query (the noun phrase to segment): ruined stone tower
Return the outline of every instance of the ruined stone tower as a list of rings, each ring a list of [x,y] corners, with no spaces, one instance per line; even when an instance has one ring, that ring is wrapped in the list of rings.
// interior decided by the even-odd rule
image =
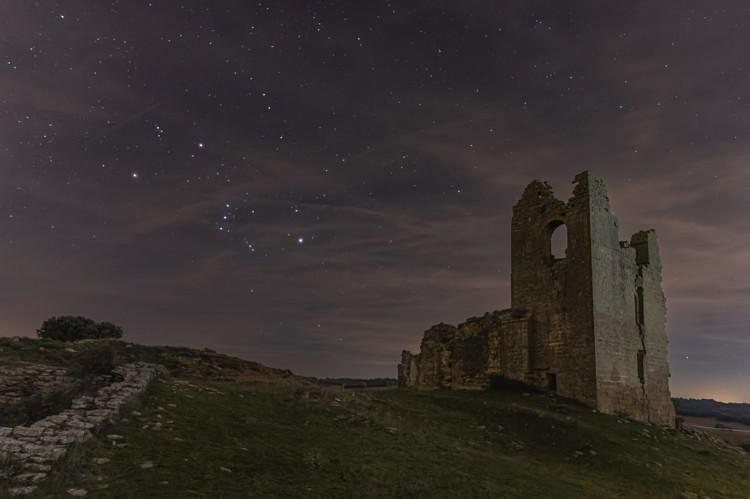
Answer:
[[[573,197],[566,203],[555,198],[548,183],[535,181],[528,185],[514,209],[511,232],[512,266],[512,303],[510,309],[471,319],[457,327],[441,324],[425,332],[419,355],[404,352],[399,371],[400,385],[420,388],[484,388],[494,375],[525,382],[573,398],[607,413],[627,414],[638,420],[671,425],[675,419],[668,385],[667,342],[665,325],[666,309],[661,284],[661,265],[655,233],[650,231],[636,233],[629,241],[619,241],[617,220],[610,211],[606,185],[599,179],[585,171],[576,177]],[[555,231],[567,231],[567,248],[563,255],[554,256],[551,241]]]

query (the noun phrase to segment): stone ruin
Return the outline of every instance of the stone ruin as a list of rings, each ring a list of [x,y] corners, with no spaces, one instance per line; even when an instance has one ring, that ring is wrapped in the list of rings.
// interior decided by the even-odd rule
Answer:
[[[399,386],[421,389],[486,389],[495,377],[527,384],[582,402],[604,413],[626,415],[640,421],[674,426],[675,414],[669,390],[669,369],[667,360],[666,303],[661,284],[661,262],[654,230],[638,232],[627,241],[619,241],[618,221],[610,211],[607,189],[603,181],[586,171],[576,176],[573,196],[566,202],[556,199],[548,182],[534,181],[528,185],[513,211],[511,234],[511,308],[468,320],[457,326],[439,324],[424,332],[419,355],[404,351],[398,368]],[[567,230],[567,250],[559,257],[553,253],[553,233]]]
[[[71,389],[76,386],[76,381],[65,368],[45,365],[22,363],[18,365],[6,365],[0,366],[0,415],[7,416],[8,413],[21,412],[23,404],[30,397],[36,397],[40,400],[46,400],[52,398],[56,394]]]
[[[45,479],[54,462],[63,457],[71,445],[93,438],[94,432],[117,417],[124,405],[131,402],[146,389],[152,379],[167,370],[161,365],[138,362],[117,367],[112,372],[117,381],[102,387],[92,396],[84,395],[73,400],[70,408],[41,419],[27,426],[0,427],[0,456],[4,464],[0,474],[0,480],[17,484],[9,489],[10,495],[23,495],[33,492],[35,483]],[[21,373],[42,371],[48,374],[47,382],[54,384],[67,381],[63,369],[40,366],[28,366]],[[12,378],[4,378],[0,384],[7,387],[12,386]]]

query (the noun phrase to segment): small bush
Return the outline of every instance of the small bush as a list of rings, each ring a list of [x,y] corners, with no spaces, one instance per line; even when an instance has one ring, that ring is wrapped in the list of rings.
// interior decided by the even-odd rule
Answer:
[[[37,335],[41,338],[62,341],[77,341],[85,339],[114,338],[121,338],[123,334],[122,328],[109,322],[104,322],[98,323],[89,318],[78,316],[61,316],[47,319],[37,331]]]
[[[80,380],[86,380],[111,373],[115,366],[114,355],[111,350],[95,349],[79,352],[74,358],[75,366],[72,371],[73,375]]]
[[[121,338],[123,335],[123,330],[121,327],[114,324],[110,322],[102,322],[97,325],[97,330],[98,338]]]

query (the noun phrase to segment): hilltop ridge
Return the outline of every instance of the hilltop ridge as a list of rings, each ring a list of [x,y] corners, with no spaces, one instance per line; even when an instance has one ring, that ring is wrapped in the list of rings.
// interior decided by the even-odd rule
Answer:
[[[317,385],[286,370],[275,369],[210,351],[168,347],[152,347],[105,340],[69,344],[29,339],[0,339],[0,366],[50,365],[81,376],[97,357],[111,358],[113,366],[136,361],[164,365],[168,372],[153,381],[142,397],[125,409],[118,420],[97,431],[94,438],[72,448],[28,497],[57,498],[80,494],[98,498],[243,497],[273,498],[490,497],[728,497],[745,497],[750,484],[750,459],[738,449],[692,434],[641,424],[622,417],[604,415],[569,400],[538,393],[515,390],[481,392],[465,391],[421,391],[394,389],[349,391]]]

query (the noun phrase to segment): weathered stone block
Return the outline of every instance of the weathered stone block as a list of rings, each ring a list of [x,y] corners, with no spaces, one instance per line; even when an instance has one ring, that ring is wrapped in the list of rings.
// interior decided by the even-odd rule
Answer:
[[[38,427],[32,427],[18,426],[13,429],[12,434],[15,437],[38,437],[43,434],[44,428]]]

